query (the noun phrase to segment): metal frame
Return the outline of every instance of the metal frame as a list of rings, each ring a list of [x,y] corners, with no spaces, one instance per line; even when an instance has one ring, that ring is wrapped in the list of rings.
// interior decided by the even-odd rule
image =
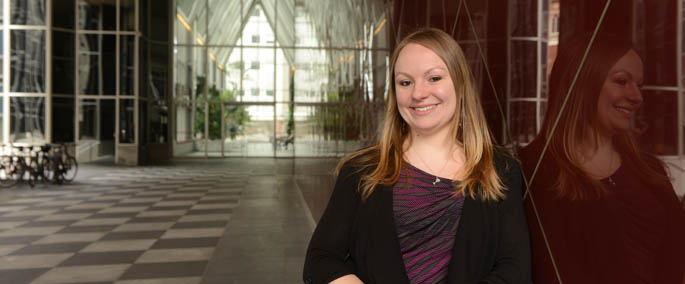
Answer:
[[[511,36],[511,21],[507,26],[507,57],[509,61],[507,65],[507,72],[506,93],[507,99],[506,106],[506,121],[512,123],[512,112],[511,107],[513,103],[522,102],[526,102],[535,103],[535,126],[536,132],[540,131],[542,120],[542,104],[548,100],[542,96],[542,84],[546,75],[541,68],[542,56],[542,49],[547,47],[548,38],[544,37],[543,32],[543,11],[543,1],[549,0],[536,0],[537,22],[536,36]],[[536,43],[536,75],[535,97],[512,97],[512,48],[514,42],[532,42]],[[507,130],[510,126],[506,124],[503,128],[503,136],[507,141]],[[513,14],[516,10],[512,8],[513,3],[509,3],[508,12]],[[513,140],[508,143],[514,143],[518,141],[518,136],[513,137],[508,137]],[[510,14],[510,19],[513,19]]]
[[[677,64],[678,96],[677,100],[678,118],[678,152],[680,156],[681,163],[681,167],[685,167],[685,113],[685,87],[684,85],[685,81],[682,59],[685,58],[685,53],[683,39],[683,27],[685,24],[685,19],[683,16],[683,10],[685,6],[684,0],[679,0],[677,3],[677,58]]]
[[[685,130],[685,81],[682,59],[685,58],[685,51],[683,45],[683,25],[685,25],[685,20],[682,14],[685,0],[677,0],[677,7],[676,36],[677,40],[676,45],[676,62],[677,82],[675,86],[657,85],[644,85],[641,90],[654,91],[659,91],[674,92],[676,97],[677,107],[677,138],[676,155],[659,155],[662,159],[670,161],[679,160],[678,168],[685,167],[685,140],[684,142]],[[638,16],[636,12],[638,7],[633,6],[633,13],[634,19]],[[635,22],[633,20],[633,31],[637,30]],[[669,96],[674,94],[661,94]],[[685,182],[681,180],[680,183]]]
[[[209,157],[208,156],[209,138],[209,98],[208,94],[209,84],[209,55],[209,48],[203,45],[203,65],[205,77],[204,96],[204,110],[205,118],[203,143],[204,141],[204,150],[205,158]],[[206,34],[205,36],[206,42],[210,42],[209,25],[209,17],[207,12],[205,19],[205,28]],[[205,11],[209,11],[209,0],[205,0]]]
[[[329,47],[307,46],[299,46],[283,45],[279,45],[278,48],[283,49],[303,49],[308,50],[312,49],[317,50],[331,50],[354,51],[365,51],[369,50],[374,51],[389,51],[389,48],[375,48],[353,47]],[[200,47],[204,46],[211,47],[239,48],[244,47],[242,48],[263,49],[272,49],[273,47],[264,45],[260,46],[252,45],[225,44],[207,44],[203,45],[195,44],[174,44],[175,47]],[[465,40],[459,42],[468,43],[475,43],[475,40]],[[485,40],[481,40],[481,42],[485,43]]]
[[[3,86],[2,109],[3,116],[2,127],[2,143],[11,143],[11,97],[30,97],[43,98],[44,114],[42,122],[44,126],[43,133],[45,140],[49,142],[53,141],[53,97],[70,98],[74,100],[74,121],[73,128],[74,140],[78,145],[80,138],[78,117],[81,111],[81,99],[115,100],[115,126],[116,130],[115,139],[115,147],[124,146],[137,147],[140,141],[138,130],[140,126],[139,101],[139,78],[138,74],[140,37],[139,0],[133,0],[134,24],[134,30],[123,30],[121,20],[121,0],[116,0],[116,25],[115,30],[93,30],[81,30],[78,25],[79,1],[74,1],[74,14],[73,29],[52,26],[54,0],[45,0],[45,25],[17,25],[10,23],[11,7],[11,1],[7,0],[2,3],[4,21],[2,25],[2,35],[4,44],[2,70],[5,75],[2,82]],[[81,54],[79,48],[79,37],[83,35],[110,35],[115,36],[115,93],[105,97],[100,89],[99,95],[80,94],[79,83],[79,58]],[[42,31],[45,41],[43,48],[45,59],[43,66],[44,92],[39,93],[31,92],[11,92],[11,34],[12,30],[37,31]],[[53,94],[52,59],[52,53],[53,31],[68,32],[74,34],[74,94]],[[133,85],[133,95],[121,95],[121,73],[121,36],[133,36]],[[120,100],[129,99],[134,101],[134,119],[133,123],[134,135],[134,143],[119,143]],[[102,48],[101,42],[98,48]],[[100,72],[101,77],[104,72]],[[99,113],[99,103],[97,109]]]
[[[537,0],[537,41],[536,39],[537,47],[536,56],[537,60],[536,69],[537,72],[536,77],[536,107],[535,105],[536,113],[536,134],[540,131],[542,118],[541,112],[542,90],[542,83],[545,78],[542,77],[547,75],[543,74],[542,65],[542,49],[547,47],[547,45],[543,46],[543,39],[546,44],[547,39],[544,39],[542,34],[543,28],[543,1],[550,1],[548,0]]]
[[[79,37],[77,32],[78,28],[78,1],[75,1],[74,6],[74,31],[74,68],[73,72],[74,84],[73,97],[74,95],[74,123],[73,127],[74,135],[74,140],[77,150],[80,140],[79,124],[78,117],[79,119],[80,106],[79,91],[78,89],[80,85],[79,70],[80,63],[79,62],[79,56],[78,52],[79,46]],[[79,156],[79,151],[75,150],[74,156],[77,160]],[[100,124],[98,121],[98,125]]]
[[[98,102],[96,107],[98,115],[101,111],[99,102],[102,100],[114,100],[115,104],[115,112],[114,157],[116,162],[119,158],[120,153],[119,147],[137,147],[139,144],[139,130],[141,126],[139,119],[139,56],[138,52],[140,43],[139,40],[141,36],[139,18],[139,0],[133,0],[134,18],[134,30],[122,30],[121,15],[121,5],[122,0],[115,0],[115,30],[102,30],[102,26],[97,30],[83,30],[78,27],[79,12],[79,0],[74,1],[74,53],[75,57],[74,74],[75,81],[74,90],[75,107],[74,114],[74,140],[79,146],[80,138],[80,132],[78,119],[81,112],[81,99],[94,99]],[[86,94],[81,94],[79,86],[80,85],[79,62],[80,53],[79,38],[82,35],[99,35],[101,40],[101,36],[107,35],[111,35],[115,37],[115,93],[106,95],[102,92],[102,79],[103,71],[99,72],[100,79],[99,86],[100,90],[98,95]],[[121,95],[121,36],[134,36],[133,61],[133,95]],[[134,111],[133,132],[134,138],[133,143],[120,143],[120,136],[121,128],[120,121],[120,102],[123,100],[134,100]],[[100,139],[100,131],[99,114],[96,119],[98,120],[96,138]],[[102,52],[99,52],[99,60],[102,60]],[[102,43],[100,42],[98,49],[102,49]],[[76,151],[77,160],[80,152]]]
[[[52,1],[46,1],[46,23],[47,29],[45,37],[46,45],[45,50],[46,54],[45,75],[45,88],[46,94],[51,94],[45,97],[45,115],[44,117],[45,121],[45,138],[47,142],[52,142],[52,129],[53,131],[52,122],[52,82],[52,46],[49,44],[52,43],[52,15],[53,17],[52,8]]]
[[[277,37],[278,31],[279,15],[278,11],[279,1],[274,1],[274,23],[273,30],[274,34],[273,49],[273,58],[274,62],[273,75],[273,89],[274,93],[273,98],[274,103],[273,106],[273,126],[274,132],[271,134],[274,138],[274,143],[272,143],[272,152],[274,157],[276,157],[277,145],[276,141],[277,135],[276,137],[277,115],[278,109],[275,103],[277,96],[276,92],[277,88],[277,49],[278,35]],[[294,146],[293,151],[294,153]]]
[[[650,85],[646,85],[642,87],[642,90],[657,91],[663,91],[680,92],[681,88],[680,86],[664,86]],[[682,69],[681,71],[679,66],[678,68],[678,74],[682,73]],[[680,61],[676,64],[681,65]],[[679,85],[682,83],[678,83]]]
[[[10,18],[10,8],[9,1],[2,1],[3,9],[3,23],[2,27],[3,33],[3,42],[8,44],[3,45],[3,75],[3,89],[4,93],[8,92],[10,87],[10,79],[9,81],[11,55],[8,46],[12,46],[9,42],[9,32],[8,25],[6,25]],[[10,108],[10,97],[4,94],[3,98],[3,143],[8,144],[10,140],[10,121],[11,117]]]
[[[506,42],[506,49],[507,57],[506,72],[507,76],[506,81],[506,93],[507,103],[505,107],[506,115],[506,121],[511,122],[511,103],[512,99],[511,95],[512,83],[511,76],[512,70],[511,66],[512,50],[512,42],[513,40],[511,36],[512,29],[511,28],[511,21],[512,17],[508,14],[508,21],[506,26],[507,32],[506,34],[508,38],[505,42]],[[508,2],[507,10],[512,12],[512,5],[514,5],[512,1]],[[507,137],[507,132],[503,128],[502,133],[503,137]],[[507,138],[503,142],[506,146]],[[514,139],[514,137],[509,137],[508,139]],[[513,143],[513,140],[508,142]],[[463,0],[461,1],[467,1]]]

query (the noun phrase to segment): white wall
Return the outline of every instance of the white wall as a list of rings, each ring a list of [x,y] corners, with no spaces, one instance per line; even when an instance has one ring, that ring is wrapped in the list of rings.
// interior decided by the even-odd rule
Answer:
[[[194,142],[192,141],[187,141],[189,142],[174,143],[173,151],[173,155],[176,156],[181,156],[192,152],[193,150],[193,146]]]
[[[668,167],[668,171],[672,182],[676,192],[681,198],[685,195],[685,157],[677,157],[669,158],[671,157],[662,158]]]

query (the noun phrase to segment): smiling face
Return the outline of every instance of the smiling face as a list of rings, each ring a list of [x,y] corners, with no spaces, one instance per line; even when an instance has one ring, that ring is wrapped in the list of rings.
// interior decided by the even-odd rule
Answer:
[[[604,82],[598,99],[597,116],[599,133],[607,137],[611,137],[622,132],[627,131],[630,127],[630,120],[641,105],[643,101],[640,89],[643,82],[643,67],[641,59],[633,50],[629,50],[625,55],[618,60],[610,70]]]
[[[410,43],[402,49],[395,63],[394,76],[395,91],[399,113],[408,126],[412,134],[423,135],[429,135],[449,131],[451,122],[456,110],[457,100],[453,82],[446,65],[440,57],[429,49],[419,44]]]

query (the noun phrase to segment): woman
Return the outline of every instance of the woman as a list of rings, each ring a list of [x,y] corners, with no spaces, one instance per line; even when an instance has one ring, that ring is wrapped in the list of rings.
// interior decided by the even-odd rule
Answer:
[[[614,36],[602,35],[596,38],[579,73],[578,78],[574,80],[589,42],[588,36],[572,40],[561,46],[551,74],[548,108],[539,137],[521,152],[521,159],[527,176],[533,179],[525,201],[530,224],[533,259],[533,274],[535,283],[640,283],[681,284],[683,279],[685,252],[683,245],[685,223],[682,208],[661,162],[656,158],[638,149],[634,140],[633,117],[643,101],[640,88],[643,83],[643,68],[641,59],[632,47],[631,42]],[[547,149],[539,165],[538,160],[547,142]],[[562,113],[557,128],[553,130],[558,113]],[[569,101],[563,102],[568,92]]]
[[[336,184],[328,205],[312,237],[307,253],[304,270],[304,281],[310,283],[530,283],[530,258],[528,233],[522,201],[522,180],[519,163],[494,147],[467,62],[458,44],[447,33],[434,29],[424,29],[411,34],[400,42],[393,53],[391,70],[392,82],[382,136],[378,144],[351,154],[341,160]]]

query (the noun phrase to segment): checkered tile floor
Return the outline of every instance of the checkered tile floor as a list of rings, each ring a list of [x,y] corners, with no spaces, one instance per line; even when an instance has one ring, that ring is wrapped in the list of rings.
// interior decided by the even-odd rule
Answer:
[[[37,189],[22,189],[19,197],[0,204],[0,283],[22,284],[93,283],[137,284],[195,284],[200,282],[207,265],[245,186],[245,179],[238,174],[211,168],[136,167],[112,170],[108,173],[69,185],[47,186]]]

